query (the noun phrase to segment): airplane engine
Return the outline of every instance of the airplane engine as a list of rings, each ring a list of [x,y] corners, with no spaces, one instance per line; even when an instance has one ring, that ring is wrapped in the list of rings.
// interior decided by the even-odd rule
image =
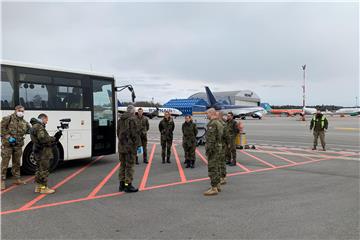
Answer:
[[[259,112],[257,112],[253,114],[252,117],[255,118],[262,119],[263,114]]]

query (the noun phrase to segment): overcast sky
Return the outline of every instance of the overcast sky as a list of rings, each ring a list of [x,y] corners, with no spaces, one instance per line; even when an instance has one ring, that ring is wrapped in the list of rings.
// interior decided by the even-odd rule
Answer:
[[[190,95],[203,90],[205,84],[218,91],[251,89],[261,97],[262,102],[273,104],[302,104],[302,64],[307,64],[307,105],[334,104],[346,106],[355,106],[355,97],[359,95],[359,5],[355,3],[2,3],[2,59],[77,69],[115,74],[118,84],[130,83],[134,85],[137,95],[137,100],[154,100],[163,103],[172,98],[186,98]],[[130,100],[128,92],[119,95],[124,100]]]

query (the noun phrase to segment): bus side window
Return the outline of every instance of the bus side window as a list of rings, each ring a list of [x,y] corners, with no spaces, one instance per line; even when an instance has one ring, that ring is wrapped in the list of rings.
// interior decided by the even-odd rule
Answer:
[[[1,109],[13,109],[14,107],[14,100],[13,102],[14,94],[14,72],[13,68],[4,66],[2,66],[1,69]]]

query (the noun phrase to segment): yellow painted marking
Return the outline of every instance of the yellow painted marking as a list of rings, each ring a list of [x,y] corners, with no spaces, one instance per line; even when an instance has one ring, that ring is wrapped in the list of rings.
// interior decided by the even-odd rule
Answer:
[[[338,130],[353,131],[360,131],[360,128],[336,128],[334,129]]]

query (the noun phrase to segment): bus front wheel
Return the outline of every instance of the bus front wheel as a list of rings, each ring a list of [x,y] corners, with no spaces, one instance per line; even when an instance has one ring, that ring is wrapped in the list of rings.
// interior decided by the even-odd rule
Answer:
[[[22,171],[26,174],[32,175],[35,174],[36,170],[36,165],[37,165],[35,160],[34,155],[32,151],[33,145],[32,143],[29,143],[24,150],[23,154],[22,163]],[[50,171],[52,171],[58,166],[59,162],[60,155],[59,150],[57,146],[54,146],[53,149],[53,157],[54,158],[50,159]]]

